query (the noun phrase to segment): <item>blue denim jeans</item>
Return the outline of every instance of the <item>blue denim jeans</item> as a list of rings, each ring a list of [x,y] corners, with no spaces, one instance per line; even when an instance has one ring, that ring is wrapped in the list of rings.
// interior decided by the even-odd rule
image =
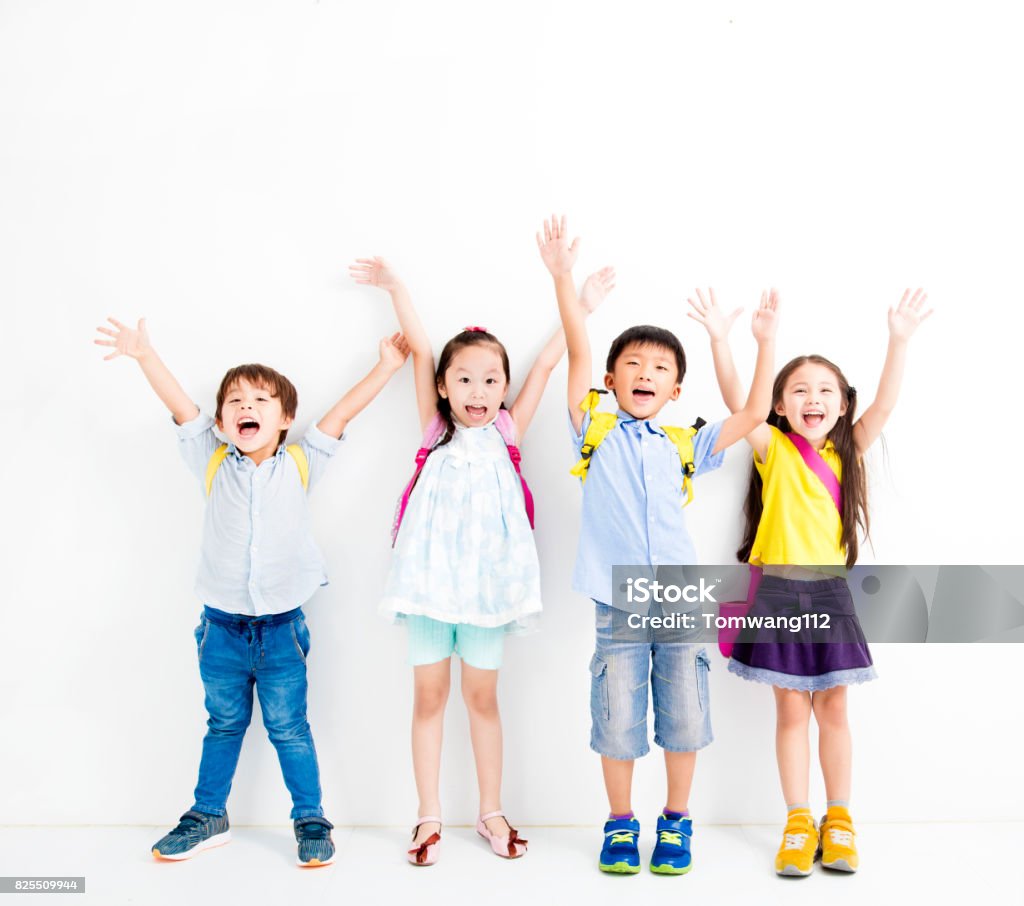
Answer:
[[[591,708],[592,722],[591,749],[612,759],[633,760],[648,753],[648,686],[653,700],[655,743],[667,751],[683,752],[700,750],[712,741],[708,679],[710,664],[706,650],[702,645],[677,642],[673,633],[654,630],[626,630],[628,613],[596,602],[596,649],[591,662]]]
[[[210,814],[223,815],[246,729],[252,717],[254,685],[260,702],[264,725],[276,750],[285,782],[293,801],[291,819],[323,815],[317,757],[307,717],[306,657],[311,643],[301,607],[282,614],[254,617],[227,613],[207,606],[195,631],[200,671],[204,686],[206,708],[209,715],[193,809]]]

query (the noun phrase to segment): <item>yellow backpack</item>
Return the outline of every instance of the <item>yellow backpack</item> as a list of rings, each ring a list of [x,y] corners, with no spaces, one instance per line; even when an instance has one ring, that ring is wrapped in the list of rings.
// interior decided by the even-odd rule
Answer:
[[[210,495],[215,474],[223,462],[228,452],[228,444],[221,444],[215,451],[208,462],[205,478],[205,487],[207,496]],[[304,490],[308,490],[309,470],[307,457],[299,444],[291,444],[286,447],[286,452],[292,456],[298,468],[300,477]]]
[[[590,413],[591,417],[581,450],[581,458],[571,470],[571,474],[578,476],[585,483],[592,456],[608,434],[615,428],[618,422],[618,416],[613,413],[595,411],[599,403],[601,394],[608,393],[603,390],[591,389],[580,405],[580,410]],[[670,426],[660,426],[677,448],[682,466],[683,480],[682,489],[685,495],[684,507],[693,501],[692,476],[695,470],[692,438],[706,422],[699,417],[692,427],[685,428]]]

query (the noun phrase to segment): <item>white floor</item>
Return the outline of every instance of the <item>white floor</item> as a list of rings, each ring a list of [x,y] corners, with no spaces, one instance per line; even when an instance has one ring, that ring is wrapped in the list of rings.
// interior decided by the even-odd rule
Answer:
[[[124,904],[304,904],[465,904],[512,903],[534,906],[574,901],[580,906],[640,900],[708,904],[867,904],[878,906],[900,902],[940,904],[976,901],[1024,905],[1024,882],[1019,874],[1024,843],[1024,823],[861,825],[857,833],[863,868],[855,876],[816,870],[810,878],[781,879],[771,869],[780,828],[772,826],[703,826],[696,828],[694,871],[683,877],[654,876],[645,870],[636,876],[605,876],[595,866],[600,829],[573,827],[519,828],[530,841],[529,855],[513,863],[497,859],[469,827],[446,827],[441,862],[429,868],[415,868],[402,861],[406,830],[388,827],[335,828],[338,862],[322,869],[298,869],[290,827],[232,827],[233,842],[180,863],[156,862],[148,850],[166,827],[0,827],[0,876],[86,876],[86,892],[71,903]],[[649,830],[642,835],[641,850],[646,856],[654,842]]]

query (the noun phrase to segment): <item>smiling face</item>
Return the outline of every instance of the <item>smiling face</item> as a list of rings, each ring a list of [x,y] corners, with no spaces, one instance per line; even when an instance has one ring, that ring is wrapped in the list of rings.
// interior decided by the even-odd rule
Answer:
[[[613,370],[605,375],[605,387],[614,392],[619,407],[633,417],[639,419],[654,418],[667,402],[677,399],[681,391],[675,352],[665,347],[647,343],[630,343],[624,348],[615,361]]]
[[[275,453],[281,441],[281,432],[286,430],[292,424],[293,418],[284,414],[280,398],[273,395],[267,387],[240,377],[226,388],[223,401],[217,419],[217,426],[229,441],[258,464]]]
[[[442,379],[438,383],[438,392],[441,397],[448,400],[454,417],[462,424],[469,427],[485,425],[495,418],[508,391],[508,386],[502,356],[496,347],[488,343],[477,343],[463,347],[452,355]]]
[[[793,370],[786,380],[781,395],[774,407],[775,413],[786,418],[792,430],[804,437],[817,449],[821,449],[833,428],[847,410],[847,400],[842,392],[836,373],[828,367],[812,361],[806,362]]]

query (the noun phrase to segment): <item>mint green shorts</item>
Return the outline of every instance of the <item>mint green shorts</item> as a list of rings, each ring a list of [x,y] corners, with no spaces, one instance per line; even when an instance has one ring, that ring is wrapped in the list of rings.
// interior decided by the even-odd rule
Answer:
[[[432,664],[446,659],[455,653],[466,663],[476,668],[498,670],[502,662],[505,631],[504,627],[480,627],[464,623],[452,624],[421,615],[407,615],[404,620],[408,629],[408,663],[413,666]]]

